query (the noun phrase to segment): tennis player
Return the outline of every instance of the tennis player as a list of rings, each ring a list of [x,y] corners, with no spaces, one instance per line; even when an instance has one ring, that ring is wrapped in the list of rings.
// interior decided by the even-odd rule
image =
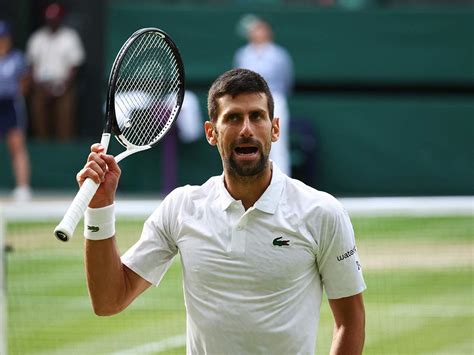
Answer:
[[[145,223],[140,240],[121,257],[116,245],[114,221],[114,202],[120,171],[112,156],[104,154],[100,144],[93,145],[86,165],[76,176],[80,185],[88,177],[101,184],[86,213],[85,222],[85,258],[88,287],[95,313],[99,315],[113,315],[123,310],[139,295],[152,285],[158,285],[178,251],[181,257],[187,318],[187,354],[314,354],[323,287],[327,295],[334,317],[334,331],[331,354],[361,354],[364,342],[365,314],[362,293],[365,287],[351,223],[347,213],[338,201],[330,195],[312,188],[283,174],[269,158],[272,143],[279,139],[279,118],[273,118],[273,99],[265,80],[257,73],[244,69],[233,69],[220,76],[210,88],[208,99],[209,120],[205,124],[205,133],[209,144],[217,147],[223,163],[223,175],[212,177],[201,186],[185,186],[176,189],[167,196]]]

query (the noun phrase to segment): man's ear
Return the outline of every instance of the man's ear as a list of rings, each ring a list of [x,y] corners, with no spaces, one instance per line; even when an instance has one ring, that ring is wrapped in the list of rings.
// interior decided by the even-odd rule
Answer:
[[[205,130],[206,137],[209,144],[214,146],[218,143],[217,142],[216,134],[214,126],[211,121],[206,121],[204,126]]]
[[[278,141],[280,134],[280,119],[278,118],[274,118],[272,121],[272,131],[271,138],[272,142],[274,142]]]

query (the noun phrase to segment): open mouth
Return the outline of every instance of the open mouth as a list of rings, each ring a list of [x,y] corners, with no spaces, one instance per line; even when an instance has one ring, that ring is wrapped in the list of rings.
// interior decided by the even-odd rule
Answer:
[[[254,154],[258,152],[258,148],[256,147],[236,147],[235,149],[235,153],[238,155],[250,155]]]

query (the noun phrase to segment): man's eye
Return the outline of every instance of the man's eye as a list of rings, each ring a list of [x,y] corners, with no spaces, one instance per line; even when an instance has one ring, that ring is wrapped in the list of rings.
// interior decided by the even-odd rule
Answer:
[[[256,120],[262,119],[263,117],[262,113],[257,112],[259,113],[254,113],[251,115],[251,119]]]

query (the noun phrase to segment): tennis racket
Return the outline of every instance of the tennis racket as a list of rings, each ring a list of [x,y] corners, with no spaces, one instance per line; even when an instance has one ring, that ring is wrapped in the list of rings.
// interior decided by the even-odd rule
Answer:
[[[184,96],[184,69],[181,57],[177,47],[169,36],[161,30],[156,28],[145,28],[137,31],[125,42],[114,60],[108,82],[106,106],[106,122],[100,143],[107,149],[109,144],[111,133],[113,133],[121,145],[126,149],[114,158],[118,162],[132,154],[149,149],[157,144],[167,133],[176,119],[181,108]],[[87,207],[92,199],[99,186],[91,179],[86,179],[65,214],[62,220],[53,232],[60,241],[68,241],[72,236]]]

